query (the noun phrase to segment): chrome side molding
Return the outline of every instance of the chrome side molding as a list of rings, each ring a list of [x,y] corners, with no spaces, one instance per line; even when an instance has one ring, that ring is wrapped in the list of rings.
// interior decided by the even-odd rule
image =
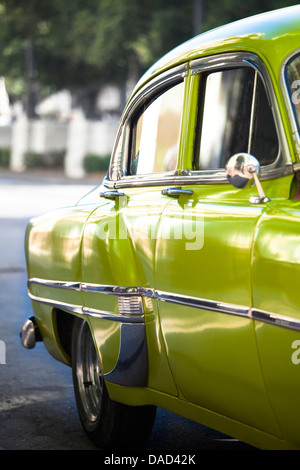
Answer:
[[[105,311],[103,310],[86,307],[80,305],[72,304],[38,296],[33,295],[29,290],[28,295],[32,301],[53,307],[53,308],[57,308],[76,315],[90,317],[99,318],[126,323],[144,323],[144,314],[140,315],[129,314],[125,314]]]
[[[161,302],[167,302],[189,307],[212,311],[219,313],[238,316],[271,324],[277,326],[300,331],[300,319],[290,317],[250,307],[195,297],[161,291],[150,288],[138,287],[126,287],[81,283],[60,281],[56,281],[33,278],[28,280],[28,294],[32,301],[43,303],[78,315],[89,316],[125,323],[144,323],[144,314],[142,301],[142,297],[146,297],[154,299]],[[119,303],[119,313],[104,311],[83,306],[70,304],[42,297],[35,296],[30,290],[30,286],[34,284],[63,289],[78,290],[85,292],[90,292],[109,295],[117,295]]]

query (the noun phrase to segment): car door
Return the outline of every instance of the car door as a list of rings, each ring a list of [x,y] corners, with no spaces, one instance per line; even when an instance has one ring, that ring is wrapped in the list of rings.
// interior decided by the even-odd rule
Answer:
[[[258,158],[265,174],[263,187],[270,198],[283,198],[289,195],[291,177],[284,178],[279,190],[270,178],[286,157],[285,143],[281,127],[275,121],[261,73],[262,65],[250,55],[231,54],[192,62],[191,67],[193,86],[192,99],[198,98],[191,107],[196,115],[190,117],[195,133],[193,144],[187,143],[179,192],[164,192],[169,202],[162,214],[156,249],[155,282],[161,326],[172,372],[182,398],[204,408],[276,435],[279,431],[266,392],[257,352],[255,332],[251,312],[252,299],[251,280],[251,266],[253,242],[257,225],[265,210],[265,203],[253,204],[248,200],[258,194],[255,185],[244,189],[236,189],[227,182],[224,168],[229,157],[240,152],[252,153]]]
[[[177,393],[169,368],[164,351],[161,350],[162,341],[160,337],[155,301],[151,299],[154,281],[155,248],[160,217],[164,207],[168,202],[162,194],[162,189],[176,180],[178,163],[180,159],[180,131],[184,106],[186,66],[180,66],[158,77],[147,84],[130,101],[122,119],[109,174],[101,191],[100,197],[108,200],[108,204],[95,210],[90,216],[85,228],[82,249],[83,271],[83,291],[85,310],[89,317],[100,352],[102,366],[106,381],[121,385],[142,386],[146,384],[153,388],[175,394]],[[145,349],[146,337],[146,328],[149,347]],[[145,296],[144,292],[150,292],[150,297]],[[138,364],[134,361],[133,357],[138,358]],[[126,362],[127,367],[122,366]]]
[[[252,315],[255,321],[259,354],[271,403],[281,428],[289,441],[299,446],[300,438],[298,429],[300,417],[299,395],[300,391],[300,377],[299,373],[300,363],[300,323],[299,292],[300,270],[299,264],[300,216],[299,183],[298,162],[295,166],[297,183],[287,200],[277,200],[271,201],[257,227],[253,252],[253,308]],[[299,84],[299,77],[300,57],[298,49],[285,61],[282,69],[283,87],[286,97],[288,109],[290,108],[291,126],[294,130],[295,145],[298,149],[300,116],[299,99],[299,90],[294,87]]]

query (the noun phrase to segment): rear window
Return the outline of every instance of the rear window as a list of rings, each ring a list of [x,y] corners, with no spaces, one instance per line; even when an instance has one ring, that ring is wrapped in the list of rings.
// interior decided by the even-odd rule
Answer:
[[[289,94],[289,96],[298,128],[300,131],[300,55],[295,56],[287,63],[285,72],[286,78]]]

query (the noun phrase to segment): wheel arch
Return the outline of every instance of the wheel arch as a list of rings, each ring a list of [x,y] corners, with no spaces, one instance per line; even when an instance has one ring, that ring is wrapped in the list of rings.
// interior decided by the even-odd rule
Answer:
[[[72,340],[72,332],[74,323],[76,316],[70,313],[57,308],[53,310],[53,321],[55,328],[55,332],[57,344],[62,353],[65,358],[67,365],[71,367],[71,362]]]

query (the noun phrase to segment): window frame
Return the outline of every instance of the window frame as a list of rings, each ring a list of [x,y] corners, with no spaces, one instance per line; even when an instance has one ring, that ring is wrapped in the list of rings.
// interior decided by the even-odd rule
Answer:
[[[150,175],[154,175],[152,176],[163,174],[173,176],[177,174],[177,170],[179,157],[180,145],[180,140],[178,143],[178,157],[176,162],[176,166],[174,170],[157,172],[151,172],[131,174],[129,168],[132,164],[134,156],[133,150],[136,146],[136,140],[138,123],[140,119],[155,102],[166,94],[171,90],[175,88],[179,85],[183,85],[183,90],[182,88],[183,95],[181,115],[180,121],[179,136],[180,137],[182,128],[184,109],[184,80],[178,80],[178,82],[167,87],[162,88],[140,107],[138,111],[130,118],[129,127],[130,136],[129,137],[130,141],[127,162],[127,175],[136,177],[140,176],[145,177]]]
[[[284,129],[272,81],[265,65],[259,57],[252,53],[244,53],[238,52],[236,53],[228,53],[220,54],[206,58],[200,58],[195,60],[190,63],[191,75],[193,76],[212,73],[214,72],[243,67],[250,67],[256,72],[262,81],[272,112],[275,126],[278,138],[278,152],[276,160],[268,165],[261,166],[261,180],[274,178],[288,174],[293,173],[292,162]],[[225,169],[215,169],[211,170],[189,170],[189,176],[196,176],[201,174],[204,178],[213,182],[225,182],[226,177],[225,173]],[[197,139],[196,134],[201,135],[201,127],[194,132]]]
[[[292,61],[298,56],[300,55],[300,48],[297,48],[285,58],[281,66],[280,75],[280,81],[283,93],[284,100],[292,133],[293,141],[295,145],[298,156],[300,155],[300,124],[298,127],[298,123],[293,106],[290,95],[290,88],[287,76],[287,65]]]
[[[268,162],[264,163],[266,152],[259,156],[253,148],[256,137],[254,130],[256,119],[260,119],[261,115],[256,112],[260,105],[258,99],[259,93],[263,93],[263,99],[269,101],[264,84],[261,79],[257,70],[249,66],[243,65],[243,66],[231,68],[226,68],[203,73],[203,78],[200,85],[198,97],[199,102],[198,106],[197,127],[195,135],[195,141],[193,161],[193,167],[194,171],[198,171],[211,169],[218,170],[224,168],[227,161],[234,153],[243,152],[251,154],[259,161],[261,167],[272,166],[279,157],[280,149],[279,138],[272,110],[268,105],[268,117],[272,126],[272,136],[276,144],[275,153],[272,149],[272,154],[273,158]],[[213,90],[214,80],[218,78],[218,74],[223,74],[230,73],[229,77],[236,77],[235,72],[242,73],[239,83],[243,90],[241,97],[242,101],[246,98],[246,108],[245,115],[240,113],[242,103],[236,103],[233,107],[231,101],[226,102],[226,114],[231,114],[231,108],[234,112],[235,117],[242,126],[242,141],[238,140],[234,145],[230,152],[227,146],[225,133],[219,141],[219,135],[216,129],[211,140],[210,135],[206,136],[207,128],[214,126],[215,113],[218,114],[219,108],[214,109],[214,105],[218,106],[218,103],[207,101],[210,100],[210,94]],[[207,155],[203,148],[207,143],[209,153],[211,144],[217,140],[221,146],[217,155],[214,155],[215,160],[215,167],[212,166],[213,162],[206,162]],[[241,132],[241,128],[237,127],[236,123],[232,123],[233,125],[232,130],[233,134]],[[218,93],[226,94],[227,90],[219,88]],[[214,111],[208,117],[207,112],[211,113],[211,108]],[[229,124],[227,116],[226,122],[226,126]],[[225,160],[224,150],[227,156]],[[223,125],[222,132],[225,132]],[[226,86],[223,82],[222,87]]]
[[[107,177],[109,183],[114,181],[114,187],[122,187],[161,184],[162,180],[168,184],[174,181],[178,174],[178,170],[169,172],[128,175],[127,170],[131,156],[132,136],[134,124],[136,120],[143,112],[143,108],[148,105],[165,92],[180,83],[184,83],[185,78],[188,76],[188,66],[186,63],[161,74],[152,80],[141,89],[129,102],[122,116],[117,136]],[[112,169],[118,167],[115,171],[117,178],[113,178]],[[119,148],[121,140],[123,142],[121,151]],[[185,105],[183,101],[183,111]],[[184,113],[182,112],[182,122]]]
[[[108,172],[104,182],[108,187],[119,188],[162,185],[221,184],[228,183],[225,169],[201,170],[193,170],[187,167],[178,166],[178,170],[172,173],[156,173],[145,175],[126,175],[124,169],[128,163],[130,144],[130,128],[132,120],[144,104],[167,89],[190,78],[191,82],[185,85],[189,87],[188,101],[195,100],[201,80],[193,80],[203,73],[246,66],[254,68],[258,73],[264,85],[271,107],[277,132],[279,144],[278,158],[272,164],[261,167],[261,179],[266,180],[280,177],[294,173],[293,164],[273,84],[267,68],[263,61],[256,55],[250,52],[227,52],[196,59],[189,63],[185,63],[159,75],[150,81],[137,92],[129,102],[122,116]],[[191,155],[194,149],[184,149],[186,161],[192,160]],[[114,174],[118,176],[112,177],[112,167],[119,168]],[[195,118],[195,127],[192,131],[195,139],[197,121]],[[123,143],[121,151],[117,152],[121,139]],[[184,106],[194,107],[191,103],[184,102]],[[185,133],[188,129],[182,128]],[[195,86],[197,89],[195,94]]]

